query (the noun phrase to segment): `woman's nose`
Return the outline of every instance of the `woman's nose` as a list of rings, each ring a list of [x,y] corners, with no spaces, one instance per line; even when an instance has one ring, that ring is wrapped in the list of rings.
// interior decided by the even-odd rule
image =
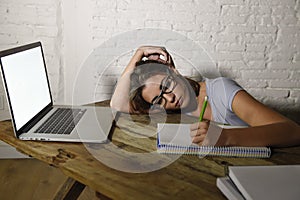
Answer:
[[[163,95],[164,97],[168,102],[173,103],[175,100],[175,94],[171,92],[172,93],[164,94]]]

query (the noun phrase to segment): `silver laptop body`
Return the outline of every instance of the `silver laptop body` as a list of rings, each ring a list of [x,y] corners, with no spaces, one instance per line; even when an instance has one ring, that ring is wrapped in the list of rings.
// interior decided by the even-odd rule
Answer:
[[[81,142],[102,143],[108,141],[108,136],[111,130],[112,125],[114,121],[114,115],[112,111],[109,107],[77,106],[54,106],[51,93],[47,72],[42,46],[40,42],[33,43],[0,52],[0,62],[3,82],[5,88],[10,110],[15,136],[22,140],[58,141],[71,142]],[[47,132],[37,133],[38,128],[59,108],[71,108],[73,116],[73,110],[79,109],[82,116],[72,131],[66,134],[58,132]]]

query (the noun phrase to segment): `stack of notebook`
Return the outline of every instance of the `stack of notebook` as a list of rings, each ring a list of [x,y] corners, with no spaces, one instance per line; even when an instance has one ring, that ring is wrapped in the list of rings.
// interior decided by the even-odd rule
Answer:
[[[279,165],[277,166],[229,166],[229,174],[227,177],[217,178],[217,186],[226,197],[231,200],[242,200],[246,199],[261,200],[269,199],[276,200],[300,200],[300,165]]]

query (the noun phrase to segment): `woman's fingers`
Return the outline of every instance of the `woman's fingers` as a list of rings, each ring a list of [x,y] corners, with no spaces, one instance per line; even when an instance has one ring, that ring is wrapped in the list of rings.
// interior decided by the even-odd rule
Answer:
[[[142,47],[143,52],[144,50],[144,55],[148,57],[149,55],[154,54],[159,54],[165,56],[167,58],[168,53],[167,52],[165,48],[163,47],[147,46],[146,47]]]
[[[204,121],[196,123],[195,123],[190,126],[190,135],[192,139],[192,142],[197,144],[201,145],[205,138],[206,137],[209,126],[209,121]]]
[[[193,130],[204,129],[208,129],[209,127],[209,125],[210,121],[206,120],[205,121],[199,122],[192,124],[191,123],[190,129]]]
[[[158,61],[162,63],[168,64],[171,68],[175,68],[175,66],[173,60],[171,56],[168,52],[165,47],[153,46],[143,46],[138,49],[142,54],[143,55],[141,59],[144,57],[148,58],[150,60],[154,60]]]
[[[168,62],[169,56],[168,52],[167,51],[164,47],[150,46],[143,46],[138,49],[142,51],[143,51],[143,55],[149,59],[154,60],[158,60],[165,63],[166,62]],[[159,56],[162,55],[164,59],[163,59]]]
[[[192,142],[196,144],[202,145],[203,142],[205,138],[205,135],[200,135],[202,136],[197,136],[192,138]]]
[[[207,133],[207,130],[205,129],[196,129],[198,130],[194,130],[190,132],[190,136],[193,137],[199,136],[203,135]]]
[[[147,59],[152,60],[159,60],[160,59],[160,55],[158,54],[153,54],[147,57],[149,58]]]

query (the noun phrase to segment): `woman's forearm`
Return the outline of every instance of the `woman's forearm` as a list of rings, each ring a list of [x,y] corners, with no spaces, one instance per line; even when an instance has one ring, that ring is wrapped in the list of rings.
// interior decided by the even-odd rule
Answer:
[[[135,67],[136,62],[137,62],[142,59],[143,53],[140,51],[138,49],[124,70],[119,79],[111,99],[110,105],[112,108],[122,112],[130,112],[129,100],[130,80],[130,76],[132,73]]]
[[[220,137],[218,141],[217,145],[223,146],[262,146],[283,147],[292,146],[300,144],[300,126],[295,123],[291,121],[283,121],[285,122],[280,122],[272,124],[246,128],[236,129],[223,129]]]
[[[116,84],[115,90],[112,96],[110,103],[111,108],[118,110],[116,111],[126,112],[130,112],[129,99],[130,81],[129,83],[131,73],[128,70],[128,72],[123,74],[118,81],[117,86]]]

